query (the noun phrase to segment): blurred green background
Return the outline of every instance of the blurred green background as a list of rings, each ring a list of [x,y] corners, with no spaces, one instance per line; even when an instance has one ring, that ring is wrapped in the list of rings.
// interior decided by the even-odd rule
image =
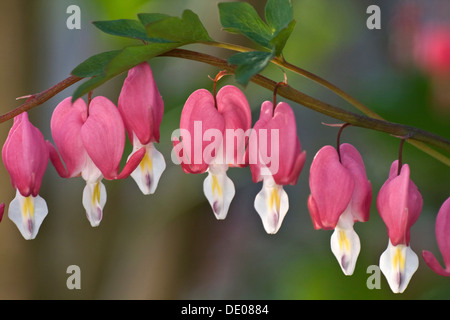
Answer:
[[[419,255],[420,265],[404,294],[394,295],[382,274],[379,289],[369,290],[366,284],[369,265],[376,265],[388,242],[386,229],[376,210],[376,195],[387,177],[391,163],[397,156],[399,140],[383,133],[351,127],[345,130],[341,140],[355,144],[362,155],[374,190],[370,222],[354,224],[362,247],[354,274],[349,277],[343,274],[330,249],[330,231],[314,230],[306,205],[309,193],[308,172],[313,156],[325,144],[335,144],[337,130],[320,124],[338,122],[294,103],[300,139],[308,158],[297,185],[284,187],[290,199],[290,209],[277,235],[267,235],[252,204],[262,185],[252,183],[249,169],[229,169],[229,174],[237,189],[226,220],[217,222],[203,194],[202,186],[205,175],[187,175],[171,161],[171,133],[178,127],[181,110],[189,94],[200,88],[212,89],[212,78],[220,70],[203,64],[171,58],[155,58],[149,62],[165,102],[165,112],[161,129],[161,142],[157,147],[165,156],[167,168],[154,195],[143,196],[131,178],[121,181],[105,181],[108,197],[100,227],[92,228],[85,216],[81,201],[84,182],[81,178],[67,180],[59,177],[51,165],[47,168],[40,194],[47,201],[49,212],[35,240],[25,241],[6,213],[0,226],[0,299],[450,299],[450,279],[438,276],[427,267],[420,255],[423,249],[430,250],[442,261],[435,239],[434,222],[439,207],[450,194],[450,168],[405,144],[404,161],[410,165],[413,180],[422,192],[424,203],[422,215],[411,230],[411,247]],[[450,89],[450,79],[436,79],[418,69],[413,60],[411,41],[415,31],[423,23],[434,21],[450,23],[449,1],[376,1],[381,9],[381,31],[366,28],[367,8],[372,2],[363,0],[292,0],[297,24],[284,52],[288,61],[324,77],[389,120],[416,126],[450,138],[450,102],[437,91]],[[4,113],[21,104],[14,98],[44,90],[65,78],[75,66],[91,55],[126,45],[129,41],[105,35],[92,25],[92,21],[135,17],[139,12],[157,12],[180,16],[185,8],[198,14],[213,39],[250,45],[245,39],[221,31],[216,0],[104,0],[96,1],[66,0],[0,1],[0,111]],[[332,93],[297,75],[287,72],[290,85],[321,100],[354,111],[352,107]],[[32,121],[51,142],[49,126],[52,109],[75,90],[75,86],[65,90],[41,106],[29,112]],[[253,124],[258,117],[260,104],[272,96],[271,92],[251,84],[244,89],[253,111]],[[112,80],[94,92],[116,102],[125,74]],[[0,199],[8,205],[15,195],[6,170],[0,166]],[[68,30],[66,8],[74,3],[81,8],[81,30]],[[81,270],[81,290],[68,290],[66,268],[77,264]],[[214,54],[226,58],[231,52],[191,44],[188,48]],[[279,67],[270,67],[263,73],[277,81],[283,81],[283,74]],[[0,126],[3,142],[13,121],[9,121]],[[250,1],[262,14],[265,1]],[[232,77],[227,77],[218,84],[234,83]]]

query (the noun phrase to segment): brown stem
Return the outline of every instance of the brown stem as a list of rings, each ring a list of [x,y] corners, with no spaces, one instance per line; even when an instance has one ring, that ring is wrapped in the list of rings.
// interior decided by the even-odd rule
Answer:
[[[344,123],[340,128],[337,137],[337,151],[340,163],[341,161],[340,145],[340,141],[341,135],[345,127],[352,125],[349,123]]]
[[[354,113],[318,100],[299,91],[288,85],[278,87],[277,93],[281,96],[323,114],[350,124],[354,126],[365,128],[387,133],[396,136],[410,136],[408,140],[420,149],[428,153],[450,166],[450,159],[434,151],[422,143],[426,143],[442,149],[450,153],[450,141],[444,138],[426,131],[417,128],[370,117]],[[160,55],[164,56],[176,57],[191,60],[198,61],[212,65],[224,70],[234,73],[235,66],[230,65],[224,60],[210,55],[183,49],[175,49]],[[260,86],[273,91],[277,83],[259,74],[252,77],[251,81]]]
[[[326,103],[305,94],[287,85],[277,87],[277,93],[281,96],[323,114],[358,127],[366,128],[390,134],[395,136],[408,137],[408,142],[415,146],[419,149],[447,165],[450,166],[450,158],[433,149],[426,144],[429,144],[450,153],[450,141],[437,135],[431,133],[417,128],[396,123],[389,122],[375,117],[360,115]],[[22,105],[0,117],[0,123],[4,122],[23,112],[43,103],[61,91],[82,79],[81,77],[71,76],[47,90],[41,93],[32,96]],[[226,60],[222,59],[206,54],[188,50],[180,49],[174,49],[159,56],[165,56],[181,58],[201,62],[215,66],[230,73],[235,73],[235,67],[228,64]],[[251,81],[256,84],[269,90],[273,91],[277,85],[277,83],[259,74],[252,77]]]
[[[14,117],[35,107],[42,104],[54,96],[68,87],[83,79],[79,77],[74,76],[70,76],[48,89],[40,93],[28,96],[26,97],[28,98],[26,102],[18,107],[0,116],[0,123],[2,123],[14,118]]]

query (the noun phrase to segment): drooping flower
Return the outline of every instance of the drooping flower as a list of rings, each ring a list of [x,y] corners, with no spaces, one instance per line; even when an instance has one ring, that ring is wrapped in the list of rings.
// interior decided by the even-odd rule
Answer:
[[[203,185],[204,193],[210,204],[217,219],[225,219],[231,202],[235,194],[235,188],[233,183],[226,173],[230,166],[245,167],[245,145],[246,137],[251,126],[251,114],[249,105],[245,96],[236,86],[228,85],[221,88],[215,97],[206,89],[200,89],[191,94],[185,104],[181,116],[179,137],[172,137],[174,148],[174,152],[185,172],[196,174],[208,172]]]
[[[263,181],[263,188],[257,195],[254,202],[254,206],[261,218],[266,232],[270,234],[277,233],[289,208],[289,202],[287,194],[283,189],[283,185],[295,185],[306,160],[306,152],[302,152],[297,130],[294,112],[286,102],[279,102],[275,108],[272,101],[266,101],[261,105],[260,117],[254,126],[249,139],[249,145],[247,149],[247,156],[252,175],[252,179],[255,183]]]
[[[311,194],[308,199],[308,207],[315,229],[334,230],[331,239],[331,249],[339,263],[344,274],[349,275],[353,274],[360,248],[360,240],[353,228],[354,222],[368,222],[372,197],[372,187],[366,176],[365,167],[361,156],[353,145],[346,143],[339,146],[339,154],[333,146],[326,146],[319,150],[312,163],[310,171],[310,184]]]
[[[422,253],[423,258],[428,266],[430,268],[436,273],[443,276],[450,276],[450,196],[443,204],[440,209],[437,216],[435,226],[436,237],[439,249],[443,257],[445,269],[441,266],[435,256],[430,251],[424,250]]]
[[[153,77],[151,69],[148,63],[144,62],[130,69],[123,85],[118,101],[118,107],[123,119],[128,136],[133,146],[133,150],[130,157],[144,146],[146,152],[139,166],[131,173],[131,177],[135,180],[141,191],[146,195],[154,193],[156,189],[160,178],[166,167],[166,165],[163,155],[155,148],[154,143],[158,143],[160,138],[160,134],[159,130],[164,111],[164,104]]]
[[[89,112],[86,104],[83,99],[78,99],[72,104],[71,97],[64,99],[54,110],[51,121],[51,129],[53,138],[58,151],[49,142],[50,158],[59,175],[64,178],[76,177],[81,175],[86,182],[86,186],[83,191],[83,197],[82,201],[88,219],[93,227],[98,226],[102,219],[104,206],[106,202],[106,189],[101,180],[104,178],[108,180],[122,179],[128,177],[137,166],[144,156],[145,150],[143,149],[136,153],[129,159],[120,174],[119,167],[125,144],[125,132],[124,125],[119,112],[114,104],[105,97],[99,96],[92,99],[89,108]],[[61,163],[61,157],[65,165]]]
[[[16,190],[16,196],[9,205],[8,216],[16,225],[25,239],[29,240],[35,238],[44,219],[48,212],[47,206],[45,200],[39,196],[39,192],[44,174],[48,163],[49,155],[43,135],[39,130],[31,124],[28,118],[28,114],[25,112],[14,118],[14,122],[2,150],[2,155],[5,166],[10,175],[12,185]]]
[[[406,164],[402,165],[399,172],[399,161],[397,160],[392,163],[388,179],[383,185],[380,190],[377,199],[377,206],[379,213],[387,227],[389,239],[388,247],[383,253],[380,258],[380,268],[389,283],[391,290],[395,293],[402,293],[407,287],[412,276],[418,268],[418,257],[410,247],[410,229],[419,217],[423,204],[423,199],[417,187],[410,178],[410,167]]]

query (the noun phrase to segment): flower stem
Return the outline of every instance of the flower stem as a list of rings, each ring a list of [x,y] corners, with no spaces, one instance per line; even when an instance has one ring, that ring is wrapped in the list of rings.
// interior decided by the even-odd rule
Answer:
[[[0,123],[2,123],[14,118],[14,117],[35,107],[42,104],[54,96],[68,87],[83,79],[79,77],[74,76],[70,76],[48,89],[40,93],[32,95],[27,96],[27,101],[23,104],[16,108],[0,116]]]
[[[288,63],[284,59],[276,58],[273,60],[280,65],[299,74],[303,74],[336,92],[356,106],[364,113],[370,115],[360,115],[326,103],[305,94],[297,90],[286,84],[281,86],[274,81],[259,74],[252,77],[251,81],[256,84],[273,92],[277,87],[277,94],[302,105],[315,111],[358,127],[366,128],[390,134],[395,136],[406,137],[408,142],[424,152],[445,164],[450,166],[450,158],[429,146],[430,145],[450,154],[450,141],[444,138],[426,131],[413,127],[387,121],[382,118],[365,107],[350,96],[325,80]],[[19,114],[39,105],[45,102],[68,87],[83,79],[82,77],[70,76],[52,87],[38,94],[27,96],[27,101],[23,104],[11,111],[5,114],[0,116],[0,124],[13,118]],[[159,56],[161,56],[181,58],[204,63],[217,67],[230,73],[234,73],[236,68],[228,64],[226,60],[217,57],[202,53],[183,49],[174,49]],[[240,46],[224,44],[214,44],[215,46],[223,48],[242,52],[250,49]]]
[[[450,141],[444,138],[429,132],[413,127],[391,122],[381,119],[357,114],[323,102],[305,94],[287,85],[277,88],[277,93],[281,96],[315,111],[358,127],[366,128],[402,137],[406,136],[411,137],[407,140],[417,148],[449,166],[450,166],[450,158],[433,149],[425,144],[429,144],[450,153]],[[231,73],[235,73],[235,66],[228,65],[227,61],[210,55],[193,51],[182,49],[174,49],[161,55],[186,59],[201,62],[215,66],[223,70],[227,70]],[[251,78],[252,82],[273,92],[277,83],[259,74]]]

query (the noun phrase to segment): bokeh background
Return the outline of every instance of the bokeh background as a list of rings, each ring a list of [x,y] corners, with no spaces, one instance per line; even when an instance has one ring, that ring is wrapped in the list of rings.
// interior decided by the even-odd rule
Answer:
[[[399,140],[383,133],[351,127],[345,130],[342,139],[355,145],[362,154],[374,191],[370,221],[354,225],[363,246],[353,276],[345,276],[331,252],[329,242],[331,231],[314,230],[306,205],[309,193],[308,172],[313,156],[325,144],[335,144],[337,130],[321,124],[337,121],[292,103],[297,117],[299,137],[309,157],[297,185],[286,187],[290,202],[290,209],[277,235],[267,235],[252,204],[262,185],[252,183],[249,168],[228,170],[237,191],[225,221],[216,220],[202,192],[202,184],[206,175],[187,175],[171,161],[171,133],[178,127],[181,110],[189,94],[200,88],[213,89],[210,78],[220,70],[203,64],[171,58],[154,58],[150,63],[166,106],[158,149],[166,156],[167,168],[154,195],[143,196],[131,178],[121,181],[105,181],[108,197],[100,227],[92,228],[85,216],[81,201],[84,182],[81,178],[61,179],[49,163],[40,194],[47,201],[49,212],[35,240],[25,241],[6,213],[0,225],[0,299],[450,299],[450,280],[434,274],[420,257],[422,249],[430,250],[442,261],[435,239],[434,222],[439,207],[450,194],[450,168],[406,144],[403,159],[411,166],[412,178],[421,190],[424,200],[423,212],[411,232],[411,247],[420,256],[419,268],[403,294],[393,294],[382,274],[379,289],[369,290],[366,284],[369,265],[376,265],[388,242],[386,229],[376,210],[375,201],[379,189],[387,177],[390,165],[397,157]],[[450,139],[450,72],[436,74],[421,66],[415,57],[417,36],[430,25],[450,25],[450,3],[446,0],[403,0],[376,1],[381,9],[381,30],[370,30],[366,28],[367,10],[371,0],[292,0],[297,24],[284,52],[288,61],[324,77],[389,120],[420,127]],[[185,8],[196,12],[214,39],[251,45],[241,37],[221,31],[216,0],[95,0],[17,0],[0,2],[0,111],[4,113],[19,105],[17,97],[42,91],[67,77],[73,68],[91,55],[127,45],[130,41],[105,35],[92,25],[92,21],[135,17],[139,12],[157,12],[180,16]],[[290,85],[321,100],[354,111],[352,107],[332,93],[297,75],[286,72]],[[63,99],[73,93],[75,86],[69,88],[29,113],[32,122],[41,129],[46,139],[52,141],[49,128],[52,109]],[[273,94],[250,83],[244,90],[252,108],[254,123],[259,116],[259,106]],[[116,102],[125,74],[110,81],[94,92]],[[0,199],[8,205],[14,196],[7,171],[0,165]],[[68,30],[66,8],[73,3],[81,8],[81,30]],[[77,264],[81,270],[81,290],[68,290],[66,268]],[[192,45],[187,48],[211,53],[226,58],[231,52]],[[282,82],[284,73],[277,67],[270,67],[263,74]],[[0,125],[1,140],[5,140],[13,121]],[[262,14],[265,1],[250,1]],[[225,77],[219,85],[234,83],[232,77]]]

